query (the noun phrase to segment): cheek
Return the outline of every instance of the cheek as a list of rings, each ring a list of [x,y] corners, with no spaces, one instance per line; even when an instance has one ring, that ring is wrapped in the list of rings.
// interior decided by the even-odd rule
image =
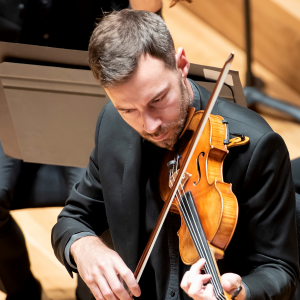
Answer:
[[[140,132],[143,130],[143,124],[141,124],[140,119],[141,118],[128,118],[121,115],[123,114],[120,114],[124,121],[130,126],[137,131]]]
[[[174,97],[169,100],[167,105],[164,109],[163,116],[163,123],[169,123],[173,122],[177,120],[179,115],[180,115],[180,98],[176,97],[176,98]]]

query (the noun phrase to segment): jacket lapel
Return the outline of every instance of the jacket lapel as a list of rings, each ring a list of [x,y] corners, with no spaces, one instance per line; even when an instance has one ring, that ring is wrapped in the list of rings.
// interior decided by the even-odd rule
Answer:
[[[140,196],[140,180],[141,158],[141,147],[142,139],[139,134],[128,125],[120,116],[110,102],[102,119],[99,134],[99,152],[100,180],[103,187],[103,193],[108,224],[115,249],[130,268],[134,270],[137,264],[139,257],[139,246]],[[110,122],[113,118],[114,122]]]
[[[211,93],[204,88],[197,84],[198,83],[193,82],[196,88],[200,95],[200,107],[198,103],[193,102],[193,106],[196,108],[196,112],[198,110],[204,110],[207,104],[210,97]],[[211,113],[211,114],[218,115],[219,113],[218,109],[218,105],[217,102],[216,102]]]
[[[129,145],[124,168],[122,187],[122,205],[123,211],[127,211],[127,215],[123,214],[125,227],[126,237],[127,255],[126,259],[128,267],[133,271],[134,271],[138,263],[140,256],[139,250],[140,240],[139,241],[140,233],[140,217],[141,195],[140,189],[141,183],[140,178],[141,178],[142,148],[142,139],[139,134],[132,130],[132,133]],[[127,210],[129,206],[131,209]]]

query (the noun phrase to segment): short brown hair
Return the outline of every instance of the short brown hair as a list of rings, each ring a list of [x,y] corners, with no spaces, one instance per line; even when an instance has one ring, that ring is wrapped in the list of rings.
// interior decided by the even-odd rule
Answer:
[[[106,88],[119,85],[129,80],[135,72],[138,67],[139,56],[148,54],[163,61],[167,69],[175,69],[176,67],[174,42],[162,18],[153,13],[145,11],[124,9],[118,12],[114,12],[102,18],[92,34],[89,45],[89,61],[90,67],[95,77],[100,81],[100,85]]]

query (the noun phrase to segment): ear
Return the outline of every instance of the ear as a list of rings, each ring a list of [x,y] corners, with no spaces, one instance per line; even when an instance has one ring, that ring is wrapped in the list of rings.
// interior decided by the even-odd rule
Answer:
[[[185,52],[183,48],[181,47],[179,48],[178,48],[177,52],[175,55],[176,62],[177,66],[177,69],[181,72],[181,76],[183,80],[186,80],[190,66],[190,64],[185,54]]]

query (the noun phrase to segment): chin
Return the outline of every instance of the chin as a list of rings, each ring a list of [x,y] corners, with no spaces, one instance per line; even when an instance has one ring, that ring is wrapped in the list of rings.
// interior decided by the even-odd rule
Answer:
[[[177,129],[173,130],[171,130],[170,135],[167,139],[160,141],[156,141],[152,139],[150,138],[152,137],[147,137],[143,135],[140,132],[140,134],[143,138],[147,140],[153,144],[161,148],[164,148],[169,150],[173,150],[174,146],[178,139],[179,133],[180,135],[181,130]]]
[[[161,142],[162,143],[153,143],[156,145],[161,148],[164,148],[169,150],[173,150],[174,146],[174,144],[170,144]]]
[[[161,148],[164,148],[169,150],[173,150],[174,146],[176,142],[176,139],[169,139],[171,138],[161,141],[155,141],[151,140],[152,143]]]

